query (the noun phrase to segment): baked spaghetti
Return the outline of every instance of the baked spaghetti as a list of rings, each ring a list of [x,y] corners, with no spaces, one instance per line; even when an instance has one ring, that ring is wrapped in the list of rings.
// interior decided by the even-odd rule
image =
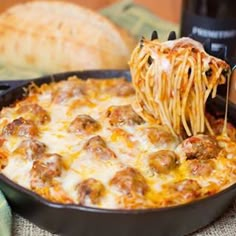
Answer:
[[[93,207],[116,209],[132,209],[165,207],[189,202],[212,195],[233,184],[236,180],[236,158],[235,128],[229,122],[227,127],[230,138],[220,135],[224,121],[208,115],[208,120],[216,135],[202,134],[194,135],[182,141],[173,134],[167,125],[161,125],[147,122],[133,109],[132,104],[136,96],[132,84],[122,79],[95,80],[95,79],[82,80],[73,76],[67,80],[56,83],[45,84],[41,86],[31,85],[25,98],[8,107],[2,109],[0,115],[0,172],[18,184],[30,190],[51,201],[65,204],[70,203]]]

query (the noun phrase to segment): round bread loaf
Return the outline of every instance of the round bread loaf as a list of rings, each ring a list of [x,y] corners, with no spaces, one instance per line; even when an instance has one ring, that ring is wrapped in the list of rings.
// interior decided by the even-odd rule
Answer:
[[[36,1],[13,6],[0,15],[0,64],[10,67],[15,67],[36,72],[43,74],[60,72],[72,70],[99,69],[122,69],[128,67],[127,63],[135,44],[134,39],[127,33],[112,23],[106,18],[91,10],[74,4],[57,1]]]

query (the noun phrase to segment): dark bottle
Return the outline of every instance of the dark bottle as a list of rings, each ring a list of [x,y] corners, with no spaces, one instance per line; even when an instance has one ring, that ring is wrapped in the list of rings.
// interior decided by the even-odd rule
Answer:
[[[223,47],[227,46],[227,53],[228,57],[236,56],[236,0],[183,0],[182,13],[181,32],[181,36],[187,36],[191,33],[195,39],[203,43],[208,37],[213,41],[211,51],[217,52]]]

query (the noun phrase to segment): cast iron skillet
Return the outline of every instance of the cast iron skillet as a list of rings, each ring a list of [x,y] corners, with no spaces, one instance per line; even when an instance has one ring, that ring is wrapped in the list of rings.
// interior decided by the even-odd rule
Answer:
[[[71,236],[147,236],[180,236],[185,235],[207,225],[219,217],[229,206],[235,198],[236,194],[236,184],[212,196],[183,205],[158,209],[132,210],[109,210],[78,206],[79,205],[65,205],[52,203],[42,198],[36,194],[14,183],[4,176],[0,174],[0,187],[14,211],[15,211],[40,227],[57,234]],[[130,75],[128,71],[84,71],[80,72],[74,72],[57,74],[33,80],[38,85],[52,81],[65,80],[68,76],[75,75],[84,79],[91,77],[96,78],[125,77],[130,80]],[[24,92],[23,88],[31,83],[28,81],[0,81],[0,89],[6,89],[0,96],[0,108],[7,106],[23,96]],[[208,107],[209,111],[213,113],[217,110],[217,114],[224,113],[225,99],[218,97],[209,103]],[[229,120],[236,125],[236,106],[229,104]]]

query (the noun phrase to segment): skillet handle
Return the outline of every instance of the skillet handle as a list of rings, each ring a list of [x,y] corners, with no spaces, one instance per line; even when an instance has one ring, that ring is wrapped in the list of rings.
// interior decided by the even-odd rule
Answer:
[[[229,95],[229,99],[232,103],[236,104],[236,57],[232,57],[229,61],[229,63],[231,67],[232,71],[230,85]]]
[[[30,81],[28,80],[0,80],[0,95],[4,94],[13,89],[17,87],[21,86],[26,83]]]
[[[236,57],[235,57],[231,59],[230,64],[233,72],[234,71],[236,70]]]

